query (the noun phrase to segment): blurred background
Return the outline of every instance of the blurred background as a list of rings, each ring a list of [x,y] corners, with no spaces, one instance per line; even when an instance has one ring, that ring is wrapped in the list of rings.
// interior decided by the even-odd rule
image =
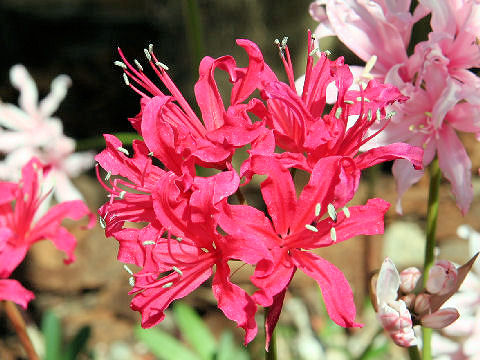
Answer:
[[[245,67],[247,59],[243,51],[235,46],[235,38],[248,38],[259,45],[268,64],[279,74],[284,74],[273,40],[287,35],[297,77],[302,74],[306,59],[306,31],[317,26],[308,13],[309,1],[200,0],[196,2],[188,0],[68,0],[0,0],[0,100],[17,104],[18,93],[10,84],[8,75],[11,65],[23,63],[37,82],[41,97],[48,93],[51,80],[63,72],[72,78],[72,86],[56,114],[63,121],[65,134],[76,139],[80,148],[100,151],[103,144],[91,140],[102,134],[133,130],[127,119],[139,111],[139,97],[124,84],[121,70],[112,64],[118,57],[116,48],[120,46],[128,58],[143,61],[143,49],[152,43],[160,60],[170,67],[169,74],[191,104],[195,104],[193,97],[193,86],[198,77],[198,63],[205,54],[214,57],[231,54]],[[222,359],[260,358],[264,355],[261,336],[245,351],[240,347],[242,334],[217,308],[211,290],[205,286],[184,299],[187,307],[178,306],[158,328],[166,332],[146,334],[137,329],[141,317],[129,308],[129,275],[116,260],[117,245],[115,239],[106,239],[100,225],[87,233],[72,224],[72,229],[78,236],[77,262],[67,267],[63,266],[62,257],[49,242],[38,243],[33,247],[26,260],[13,275],[37,295],[26,312],[31,332],[41,348],[47,340],[67,345],[76,339],[83,346],[78,359],[175,359],[205,358],[201,348],[216,346],[230,349]],[[403,203],[404,213],[402,217],[390,210],[386,219],[386,232],[384,236],[354,239],[319,253],[344,271],[354,290],[360,322],[367,323],[363,330],[346,330],[333,324],[325,314],[319,290],[310,278],[296,276],[289,292],[279,328],[279,359],[318,359],[326,353],[329,359],[404,358],[402,350],[392,347],[382,335],[370,344],[378,328],[368,298],[368,274],[378,268],[385,255],[390,255],[400,269],[423,262],[424,227],[428,184],[426,177],[406,194]],[[437,235],[440,245],[439,255],[447,254],[450,260],[463,263],[468,255],[467,242],[456,237],[456,229],[461,223],[476,225],[480,214],[480,201],[475,201],[465,219],[456,207],[449,191],[442,191]],[[387,166],[371,170],[365,177],[355,201],[363,204],[368,197],[381,197],[392,203],[396,201],[395,186]],[[0,360],[25,359],[22,349],[4,315],[0,311]],[[74,180],[93,212],[107,199],[92,171]],[[362,64],[357,58],[331,38],[324,46],[332,51],[332,58],[344,55],[348,64]],[[463,137],[475,170],[480,167],[480,152],[475,138]],[[192,339],[184,333],[185,317],[198,335],[207,326],[213,338]],[[235,273],[235,281],[248,283],[249,271],[242,269]],[[480,190],[479,177],[473,177],[476,195]],[[169,334],[179,340],[178,344],[163,334]],[[58,360],[50,354],[47,360]]]

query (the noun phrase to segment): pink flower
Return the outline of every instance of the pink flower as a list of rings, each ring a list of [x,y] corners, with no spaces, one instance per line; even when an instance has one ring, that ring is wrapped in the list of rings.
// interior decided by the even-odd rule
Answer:
[[[311,4],[311,14],[322,22],[317,30],[317,36],[336,35],[365,62],[375,55],[377,60],[372,72],[373,77],[395,85],[404,94],[410,98],[406,103],[394,103],[388,108],[397,114],[380,134],[364,145],[363,150],[404,140],[413,145],[423,146],[425,150],[423,161],[424,168],[437,156],[442,173],[450,182],[459,208],[464,214],[468,211],[473,195],[471,180],[471,162],[456,132],[480,133],[480,124],[476,120],[480,112],[478,97],[480,79],[468,69],[480,67],[480,54],[477,37],[479,32],[480,6],[476,1],[451,0],[439,1],[424,0],[420,1],[413,14],[409,14],[410,0],[400,1],[395,3],[381,0],[367,2],[355,0],[342,1],[322,0]],[[396,211],[401,212],[401,195],[422,177],[423,172],[412,169],[409,162],[400,159],[395,161],[393,172],[397,182],[398,199]],[[431,25],[433,30],[427,40],[416,44],[414,54],[408,58],[406,51],[410,38],[412,25],[430,11],[432,15]],[[370,135],[387,124],[383,121],[371,128]]]
[[[267,344],[280,314],[286,289],[297,268],[317,281],[321,289],[329,316],[338,324],[345,327],[360,326],[355,320],[355,309],[352,292],[342,272],[333,265],[307,250],[333,245],[360,234],[377,234],[383,232],[383,217],[389,205],[381,199],[372,199],[364,206],[357,206],[337,212],[335,208],[341,209],[345,204],[345,191],[350,185],[349,180],[342,184],[342,177],[349,176],[349,161],[341,157],[330,157],[319,160],[314,168],[309,182],[297,199],[292,178],[288,169],[270,157],[257,157],[252,161],[251,168],[257,174],[263,174],[269,176],[260,186],[271,220],[260,211],[250,206],[242,205],[226,205],[224,212],[219,218],[219,226],[234,238],[247,242],[263,242],[269,249],[273,257],[273,268],[270,259],[259,262],[251,280],[259,289],[253,296],[257,303],[270,309],[267,330]],[[322,217],[328,213],[327,218]]]
[[[23,307],[25,309],[27,305],[35,296],[31,291],[27,290],[23,287],[21,285],[18,281],[10,279],[0,279],[0,300],[12,301]]]
[[[83,171],[93,166],[93,154],[88,152],[82,153],[75,153],[75,144],[74,140],[64,135],[61,120],[52,116],[65,96],[71,81],[67,75],[60,75],[53,80],[51,86],[51,92],[38,104],[38,93],[35,83],[23,65],[14,65],[10,71],[10,79],[13,85],[20,91],[19,108],[11,104],[0,103],[0,152],[6,155],[4,160],[0,164],[0,178],[16,182],[20,177],[22,167],[33,157],[37,157],[51,168],[47,180],[51,185],[55,184],[55,190],[54,194],[59,203],[68,200],[82,199],[80,192],[74,187],[69,178],[77,176]]]
[[[82,201],[77,200],[61,203],[50,208],[46,214],[38,219],[38,210],[45,197],[40,192],[44,175],[48,172],[47,168],[36,159],[32,159],[22,170],[22,178],[19,184],[9,183],[0,183],[0,191],[2,195],[0,205],[0,278],[7,278],[24,258],[30,246],[36,242],[46,239],[50,239],[56,247],[67,255],[65,262],[70,264],[74,259],[74,249],[76,245],[75,237],[59,224],[65,217],[77,220],[85,216],[89,217],[89,228],[95,224],[95,218]]]

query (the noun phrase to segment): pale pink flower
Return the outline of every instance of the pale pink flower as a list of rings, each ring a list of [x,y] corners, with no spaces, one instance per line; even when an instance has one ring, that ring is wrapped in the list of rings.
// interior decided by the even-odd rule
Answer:
[[[19,181],[22,167],[33,157],[37,157],[45,164],[51,167],[48,181],[55,184],[55,196],[58,202],[83,198],[71,182],[70,178],[78,175],[83,171],[94,165],[93,152],[75,153],[75,141],[63,134],[63,128],[60,119],[52,116],[65,96],[71,83],[70,77],[63,75],[59,75],[52,81],[50,93],[39,102],[38,97],[38,91],[35,83],[26,69],[23,65],[14,65],[10,71],[10,78],[12,85],[20,91],[19,102],[19,107],[12,104],[0,102],[0,153],[5,154],[5,158],[0,164],[0,179],[12,181]]]

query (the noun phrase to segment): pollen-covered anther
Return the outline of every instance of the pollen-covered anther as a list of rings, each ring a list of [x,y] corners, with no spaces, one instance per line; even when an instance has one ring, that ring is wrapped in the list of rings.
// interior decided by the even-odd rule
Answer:
[[[126,190],[125,192],[124,190],[120,192],[118,197],[120,198],[118,199],[123,199],[126,194]]]
[[[331,51],[327,49],[328,50],[324,50],[324,54],[325,53],[327,57],[331,55],[333,53]]]
[[[336,242],[337,240],[336,231],[334,227],[333,226],[330,230],[330,236],[333,242]]]
[[[308,224],[306,224],[305,227],[306,229],[311,231],[314,232],[318,232],[318,230],[315,226]]]
[[[344,103],[347,104],[354,104],[354,102],[350,100],[344,100]]]
[[[107,172],[107,174],[106,174],[104,179],[106,180],[104,181],[108,181],[109,180],[111,176],[111,172],[109,172],[111,171]]]
[[[100,216],[99,219],[100,227],[101,225],[102,229],[105,229],[106,227],[106,222],[104,218]]]
[[[174,266],[172,268],[173,272],[174,271],[180,275],[181,275],[182,277],[183,273],[178,267]]]
[[[396,115],[396,112],[394,111],[390,111],[392,112],[387,113],[385,117],[386,120],[387,118],[387,120],[391,118]]]
[[[145,241],[142,243],[144,246],[149,245],[154,245],[156,244],[155,241],[151,240],[146,240],[148,241]]]
[[[283,37],[281,44],[282,48],[285,48],[287,46],[288,38],[286,35],[285,37]]]
[[[369,99],[365,97],[360,96],[355,100],[359,101],[363,101],[362,100],[365,102],[370,102],[370,101]]]
[[[143,72],[143,68],[139,61],[136,59],[134,59],[134,62],[137,67],[139,70],[139,71]]]
[[[343,211],[346,217],[346,218],[350,218],[350,212],[348,208],[347,207],[343,207]]]
[[[169,70],[169,67],[165,64],[159,61],[158,60],[155,64],[164,70],[167,71]]]
[[[153,44],[149,44],[148,46],[148,50],[151,55],[153,52]]]
[[[135,278],[132,276],[130,276],[128,280],[129,281],[129,285],[132,287],[136,286],[135,285]]]
[[[367,120],[370,121],[372,120],[372,111],[370,108],[367,113]]]
[[[118,151],[128,156],[129,154],[128,150],[120,146],[120,147],[117,148]]]
[[[173,282],[169,282],[165,284],[161,287],[164,288],[168,288],[172,286],[173,284]]]
[[[336,109],[335,116],[338,119],[340,119],[342,113],[342,109],[343,108],[339,107]]]
[[[175,239],[179,242],[180,242],[184,239],[182,237],[178,237]]]
[[[123,73],[123,79],[126,85],[129,86],[130,84],[128,77],[126,73]]]
[[[311,56],[313,56],[320,51],[319,48],[315,48],[313,49],[312,49],[308,55]]]
[[[376,121],[379,122],[380,122],[381,118],[381,113],[379,109],[377,109],[376,112]]]
[[[317,203],[315,207],[315,215],[317,218],[320,214],[321,210],[321,204],[319,203]]]
[[[148,51],[150,50],[144,49],[144,53],[146,57],[149,62],[152,61],[152,57],[150,52]]]
[[[333,204],[329,203],[327,207],[327,211],[331,219],[335,222],[337,221],[337,214],[335,208]]]
[[[115,65],[123,69],[127,69],[127,66],[121,61],[117,61],[119,60],[115,61],[114,60],[114,65]]]

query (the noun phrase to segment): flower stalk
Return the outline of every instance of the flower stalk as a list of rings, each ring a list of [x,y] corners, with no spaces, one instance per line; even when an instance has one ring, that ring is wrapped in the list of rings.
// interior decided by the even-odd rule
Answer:
[[[35,350],[26,330],[26,326],[22,316],[19,311],[16,305],[11,301],[5,301],[4,304],[6,313],[14,328],[30,360],[40,360]]]
[[[269,341],[268,346],[265,350],[265,360],[275,360],[277,359],[276,354],[276,331],[274,330],[271,335],[270,342]],[[267,324],[268,314],[270,310],[269,306],[264,308],[265,325],[265,329],[267,329]]]
[[[436,242],[435,240],[438,214],[439,196],[439,192],[441,177],[441,171],[438,162],[438,158],[435,158],[432,162],[429,168],[430,181],[427,214],[426,242],[424,262],[423,286],[425,286],[428,280],[429,271],[434,262],[434,250]],[[431,359],[431,345],[432,329],[424,327],[422,327],[423,343],[422,355],[424,360],[428,360]]]

